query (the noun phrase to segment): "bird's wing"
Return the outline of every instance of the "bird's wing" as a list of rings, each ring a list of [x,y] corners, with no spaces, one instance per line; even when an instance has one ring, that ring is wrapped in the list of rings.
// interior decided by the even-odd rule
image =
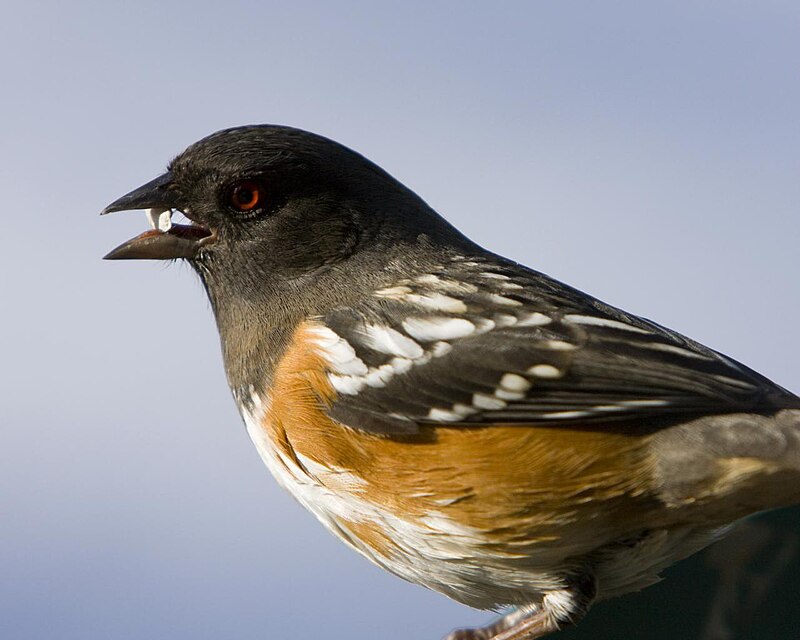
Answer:
[[[329,366],[329,379],[337,394],[328,411],[333,418],[356,429],[383,434],[415,433],[424,424],[479,426],[494,424],[548,425],[610,421],[645,429],[650,418],[686,413],[719,413],[799,404],[799,399],[743,365],[663,327],[615,309],[543,275],[497,258],[462,258],[380,290],[355,306],[337,309],[320,318],[318,342]]]

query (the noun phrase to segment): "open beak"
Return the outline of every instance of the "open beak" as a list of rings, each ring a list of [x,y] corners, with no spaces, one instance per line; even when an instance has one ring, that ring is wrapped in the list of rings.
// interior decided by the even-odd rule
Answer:
[[[182,209],[179,195],[173,185],[173,177],[170,171],[123,196],[103,209],[101,215],[121,211],[146,209],[151,229],[117,247],[103,258],[110,260],[133,259],[155,259],[160,260],[180,258],[194,259],[202,247],[214,241],[216,236],[211,230],[193,221],[189,225],[173,224],[171,218],[173,209]]]

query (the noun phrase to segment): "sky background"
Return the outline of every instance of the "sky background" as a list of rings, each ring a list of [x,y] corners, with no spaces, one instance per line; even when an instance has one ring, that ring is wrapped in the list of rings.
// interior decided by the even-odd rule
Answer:
[[[100,261],[105,252],[146,228],[141,212],[98,218],[101,207],[159,173],[186,145],[220,128],[249,123],[284,123],[321,133],[360,151],[399,178],[474,240],[624,308],[681,331],[752,366],[795,392],[800,391],[798,253],[800,234],[800,4],[794,1],[414,2],[41,2],[33,0],[0,6],[0,181],[3,228],[0,267],[0,637],[18,640],[232,639],[269,638],[436,639],[453,627],[489,618],[383,573],[336,541],[273,482],[249,441],[225,384],[213,318],[200,285],[187,266]],[[655,610],[653,625],[677,612]]]

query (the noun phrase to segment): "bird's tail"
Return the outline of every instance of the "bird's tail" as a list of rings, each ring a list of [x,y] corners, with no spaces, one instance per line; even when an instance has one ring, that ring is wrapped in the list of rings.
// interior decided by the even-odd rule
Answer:
[[[653,436],[653,451],[661,500],[681,510],[700,508],[705,517],[718,518],[720,522],[732,521],[755,512],[800,503],[800,409],[787,409],[770,415],[750,414],[732,414],[704,417],[662,431]]]

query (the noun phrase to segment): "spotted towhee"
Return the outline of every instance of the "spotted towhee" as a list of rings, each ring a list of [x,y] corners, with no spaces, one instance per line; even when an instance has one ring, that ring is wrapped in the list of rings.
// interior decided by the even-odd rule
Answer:
[[[653,322],[623,312],[540,273],[488,252],[462,235],[408,189],[360,155],[326,138],[287,127],[266,125],[225,129],[192,145],[171,163],[166,173],[109,205],[103,213],[146,208],[153,228],[109,253],[108,259],[187,259],[201,277],[211,301],[220,333],[227,378],[252,440],[275,478],[337,536],[372,561],[403,578],[480,609],[515,608],[488,628],[453,631],[449,639],[532,640],[579,620],[593,602],[643,588],[657,580],[660,570],[711,543],[733,522],[751,513],[800,501],[800,399],[745,366]],[[171,211],[182,211],[191,224],[172,224]]]

